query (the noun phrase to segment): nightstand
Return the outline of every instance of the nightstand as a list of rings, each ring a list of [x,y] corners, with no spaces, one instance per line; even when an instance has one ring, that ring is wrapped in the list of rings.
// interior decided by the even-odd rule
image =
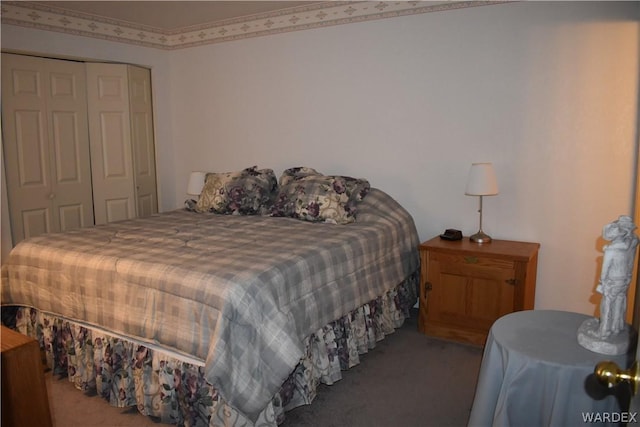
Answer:
[[[421,260],[421,278],[418,328],[421,332],[433,336],[480,345],[484,345],[489,331],[494,321],[506,314],[516,311],[533,309],[534,303],[539,243],[498,240],[483,244],[471,243],[467,237],[457,241],[449,241],[436,237],[421,244],[419,248]]]

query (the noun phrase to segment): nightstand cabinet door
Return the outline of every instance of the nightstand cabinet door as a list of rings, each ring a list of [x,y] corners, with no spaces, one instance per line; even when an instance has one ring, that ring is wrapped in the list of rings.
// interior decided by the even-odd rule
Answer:
[[[512,262],[501,263],[491,263],[491,259],[443,254],[436,252],[430,252],[427,263],[429,267],[427,274],[427,281],[433,286],[427,297],[427,328],[432,324],[441,324],[445,326],[454,326],[484,333],[498,317],[514,311],[514,285],[512,280],[515,276],[515,269]]]
[[[485,343],[488,332],[494,321],[506,314],[519,310],[533,308],[533,294],[535,287],[535,275],[537,260],[537,244],[515,242],[495,241],[490,244],[479,245],[466,242],[445,242],[434,239],[420,246],[421,262],[421,276],[419,329],[426,334],[449,339],[481,345]],[[518,249],[530,249],[522,254],[520,250],[512,251],[514,247]]]

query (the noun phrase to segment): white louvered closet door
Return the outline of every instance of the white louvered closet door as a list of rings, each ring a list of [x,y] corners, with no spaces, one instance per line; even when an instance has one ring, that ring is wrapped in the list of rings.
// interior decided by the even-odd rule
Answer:
[[[49,232],[63,231],[94,224],[88,131],[87,125],[85,69],[84,64],[71,61],[55,60],[2,53],[2,107],[4,156],[11,221],[14,244],[26,238]]]

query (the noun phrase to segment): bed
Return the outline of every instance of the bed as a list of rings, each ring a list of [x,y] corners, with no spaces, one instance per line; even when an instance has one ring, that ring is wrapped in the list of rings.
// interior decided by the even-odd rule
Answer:
[[[380,339],[402,325],[416,299],[419,265],[417,232],[411,215],[388,194],[370,186],[366,180],[323,175],[310,168],[293,168],[284,172],[277,184],[272,171],[253,168],[236,173],[209,174],[198,203],[175,211],[68,232],[43,235],[22,242],[15,246],[2,270],[2,317],[5,324],[39,340],[54,374],[65,376],[84,392],[100,394],[114,406],[136,406],[140,412],[166,423],[191,426],[208,425],[277,425],[283,421],[285,411],[312,401],[319,383],[332,384]]]

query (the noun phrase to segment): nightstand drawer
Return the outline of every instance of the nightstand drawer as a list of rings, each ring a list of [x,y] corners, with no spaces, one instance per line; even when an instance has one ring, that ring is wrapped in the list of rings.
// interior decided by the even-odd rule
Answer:
[[[428,261],[435,261],[443,264],[447,263],[475,267],[482,267],[504,269],[513,269],[515,264],[513,260],[494,258],[473,254],[453,254],[438,252],[429,251]]]

